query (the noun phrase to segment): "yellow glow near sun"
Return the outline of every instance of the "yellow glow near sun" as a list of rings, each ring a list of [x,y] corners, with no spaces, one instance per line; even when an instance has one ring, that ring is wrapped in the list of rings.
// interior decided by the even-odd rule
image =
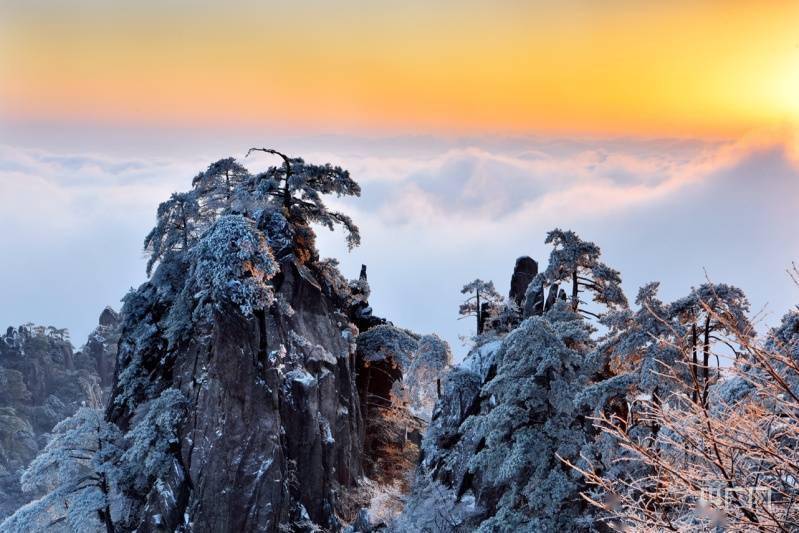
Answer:
[[[799,46],[797,46],[790,61],[780,70],[776,78],[774,90],[777,106],[786,110],[794,120],[799,119]]]

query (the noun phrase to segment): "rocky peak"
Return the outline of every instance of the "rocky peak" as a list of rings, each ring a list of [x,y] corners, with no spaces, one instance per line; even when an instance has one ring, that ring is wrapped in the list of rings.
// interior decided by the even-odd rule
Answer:
[[[100,384],[105,394],[109,392],[113,382],[118,342],[120,334],[120,315],[110,307],[106,307],[99,316],[98,325],[88,338],[81,351],[76,355],[84,368],[93,369],[100,378]]]
[[[509,298],[521,308],[524,302],[526,292],[529,285],[538,273],[538,263],[529,256],[520,256],[516,261],[510,283]]]
[[[283,164],[256,176],[229,160],[219,161],[195,178],[193,191],[175,195],[160,207],[158,224],[145,241],[155,267],[149,280],[125,298],[120,329],[117,371],[106,419],[124,433],[135,432],[156,402],[178,397],[181,413],[170,427],[172,444],[159,457],[159,467],[142,472],[140,485],[119,487],[126,503],[111,510],[115,524],[139,531],[218,531],[337,530],[356,519],[359,509],[368,506],[373,493],[412,471],[417,445],[407,447],[411,460],[399,471],[377,476],[375,446],[370,431],[387,410],[403,423],[382,425],[392,436],[379,442],[393,442],[401,431],[404,441],[420,441],[433,400],[424,401],[419,386],[435,387],[435,374],[449,364],[449,350],[442,341],[401,331],[402,348],[380,359],[364,352],[364,341],[372,339],[369,350],[387,352],[376,330],[393,326],[373,314],[365,265],[357,279],[348,280],[340,273],[336,260],[320,260],[310,222],[344,227],[350,246],[359,244],[359,230],[346,215],[325,209],[320,194],[359,195],[360,189],[345,170],[327,165],[312,165],[269,149],[253,149],[283,158]],[[236,190],[216,171],[236,167]],[[379,414],[371,410],[376,386],[385,402]],[[416,376],[412,387],[403,387],[405,373]],[[178,229],[170,221],[172,216],[183,217]]]
[[[114,327],[118,325],[119,319],[119,315],[114,309],[110,307],[106,307],[102,312],[99,318],[99,325],[106,327]]]

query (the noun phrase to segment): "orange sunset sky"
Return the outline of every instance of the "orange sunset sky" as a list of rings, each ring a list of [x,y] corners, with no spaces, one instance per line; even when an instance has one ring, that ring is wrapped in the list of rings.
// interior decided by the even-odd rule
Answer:
[[[641,285],[660,279],[665,300],[676,299],[707,278],[740,286],[750,297],[755,313],[765,307],[777,318],[799,300],[784,270],[799,259],[799,234],[794,225],[799,198],[799,0],[736,0],[382,1],[0,0],[0,231],[6,253],[0,263],[0,327],[29,321],[70,328],[77,343],[85,339],[104,305],[119,307],[119,297],[145,279],[142,239],[152,227],[159,202],[189,187],[193,176],[221,157],[235,157],[255,173],[276,161],[262,155],[244,158],[249,146],[270,146],[314,162],[342,165],[363,187],[358,200],[328,199],[360,225],[364,245],[349,253],[340,233],[319,229],[321,255],[338,258],[344,275],[352,277],[367,263],[375,311],[405,328],[442,334],[458,354],[470,325],[456,319],[463,284],[476,277],[490,279],[505,293],[515,258],[524,254],[543,261],[548,255],[545,232],[557,226],[570,229],[601,246],[606,262],[623,273],[624,287],[631,301]]]
[[[799,1],[565,1],[548,3],[512,1],[300,2],[270,3],[239,0],[212,5],[191,1],[87,2],[1,0],[0,5],[0,118],[13,122],[48,121],[147,126],[175,125],[207,127],[264,124],[296,131],[407,133],[531,132],[728,138],[758,127],[792,124],[799,118]]]

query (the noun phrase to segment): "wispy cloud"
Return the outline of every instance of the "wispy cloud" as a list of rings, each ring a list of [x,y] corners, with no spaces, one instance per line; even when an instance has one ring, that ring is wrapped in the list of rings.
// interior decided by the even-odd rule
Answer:
[[[493,279],[504,287],[515,257],[526,253],[544,259],[543,233],[554,226],[571,227],[603,246],[609,263],[622,270],[628,292],[650,279],[663,279],[665,290],[676,296],[702,280],[704,266],[712,277],[742,284],[758,305],[770,301],[776,313],[789,305],[793,296],[782,270],[799,255],[799,240],[790,221],[799,206],[799,164],[794,143],[783,136],[750,138],[728,143],[689,141],[493,139],[427,143],[423,149],[387,150],[374,145],[359,149],[356,143],[331,153],[320,142],[301,151],[309,161],[329,161],[347,167],[364,188],[360,200],[330,200],[352,214],[365,234],[363,247],[347,255],[341,237],[322,230],[319,237],[324,254],[340,256],[346,273],[356,275],[361,262],[369,264],[376,309],[399,323],[425,332],[438,330],[454,342],[467,325],[455,321],[459,284],[477,276]],[[213,159],[207,157],[141,158],[25,149],[0,145],[0,217],[6,253],[0,267],[0,322],[11,324],[29,320],[71,327],[80,343],[103,305],[117,302],[127,288],[143,280],[141,241],[154,220],[155,206],[173,191],[187,189],[192,176]],[[245,162],[255,170],[273,162],[255,158]]]
[[[499,147],[491,149],[474,146],[450,148],[435,156],[424,158],[343,158],[339,162],[357,170],[354,174],[364,182],[364,200],[354,208],[376,215],[388,224],[419,223],[426,224],[437,218],[486,222],[512,220],[527,213],[586,217],[658,200],[705,181],[723,179],[722,173],[744,163],[756,154],[776,151],[793,164],[792,144],[781,139],[754,138],[728,143],[685,142],[677,145],[672,141],[630,142],[626,144],[597,142],[598,146],[586,146],[582,141],[540,144],[531,147],[510,149]]]

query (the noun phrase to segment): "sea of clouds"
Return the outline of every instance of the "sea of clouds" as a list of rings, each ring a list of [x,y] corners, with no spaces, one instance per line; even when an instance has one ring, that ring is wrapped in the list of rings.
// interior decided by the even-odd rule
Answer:
[[[349,169],[364,191],[361,199],[331,199],[330,204],[350,213],[363,230],[363,246],[348,254],[342,236],[319,230],[322,254],[340,258],[345,275],[356,277],[362,262],[368,265],[375,312],[417,332],[438,332],[463,354],[459,336],[468,334],[473,324],[456,320],[461,285],[476,277],[491,279],[505,292],[515,257],[525,254],[544,261],[548,252],[543,242],[546,231],[555,227],[570,228],[601,246],[607,263],[622,271],[625,287],[631,300],[640,284],[661,279],[665,298],[678,297],[706,279],[736,283],[749,293],[755,312],[768,305],[764,323],[773,322],[799,298],[784,270],[799,257],[799,236],[795,223],[799,198],[799,159],[795,139],[787,134],[760,134],[732,141],[607,139],[483,138],[453,139],[414,137],[375,140],[339,137],[297,138],[269,144],[314,162],[331,162]],[[81,345],[104,305],[119,307],[120,296],[145,279],[141,241],[152,225],[157,204],[174,191],[188,189],[192,177],[215,159],[230,155],[243,158],[247,145],[217,143],[164,150],[43,147],[9,142],[0,146],[0,222],[3,254],[0,263],[0,325],[30,321],[70,328],[75,344]],[[262,156],[241,160],[255,172],[278,162]]]

